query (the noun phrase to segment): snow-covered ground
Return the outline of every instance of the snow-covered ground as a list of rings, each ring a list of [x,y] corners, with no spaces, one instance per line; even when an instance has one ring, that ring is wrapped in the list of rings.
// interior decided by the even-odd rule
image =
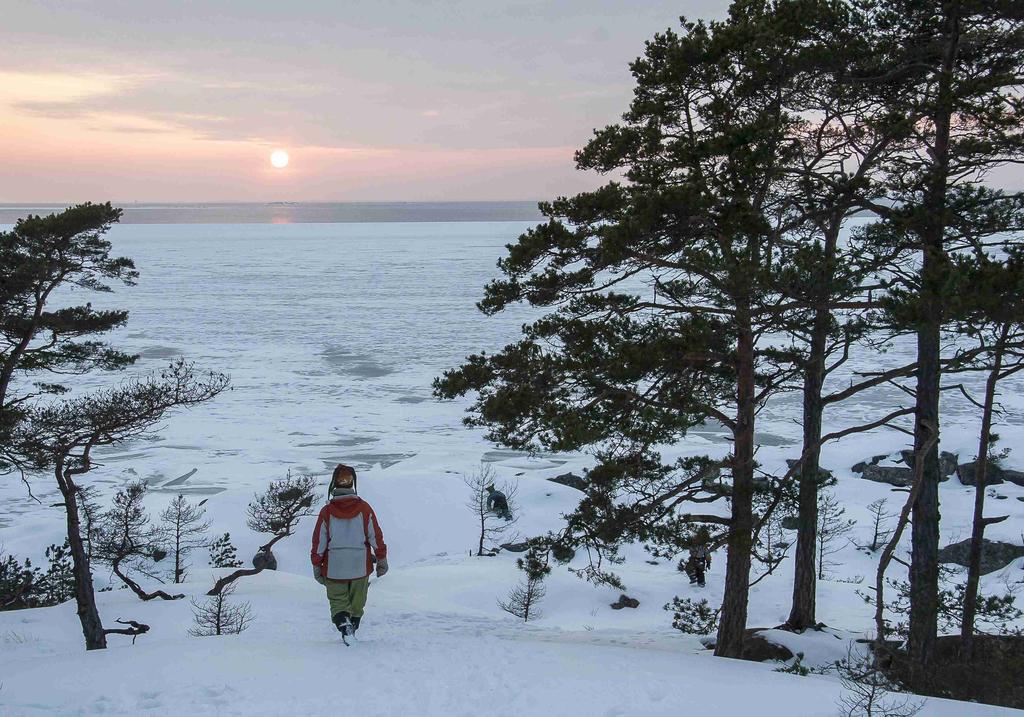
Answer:
[[[490,558],[469,557],[476,538],[461,476],[489,464],[500,481],[516,482],[523,514],[515,530],[524,538],[555,528],[580,493],[544,479],[588,467],[586,455],[525,456],[497,448],[460,424],[465,402],[439,403],[431,398],[430,381],[469,353],[499,348],[516,337],[526,309],[487,318],[473,308],[503,249],[528,223],[315,224],[311,225],[125,225],[111,232],[117,252],[133,257],[142,273],[139,285],[88,300],[132,310],[129,325],[111,340],[144,356],[139,368],[157,370],[179,354],[231,375],[233,389],[207,406],[171,417],[155,439],[105,452],[89,480],[109,495],[127,480],[143,477],[151,486],[149,509],[154,516],[178,491],[205,501],[217,535],[228,530],[245,560],[262,541],[245,528],[245,506],[254,493],[289,470],[327,477],[335,462],[353,463],[360,471],[360,493],[376,507],[390,550],[392,571],[373,583],[362,643],[346,651],[331,626],[321,589],[308,574],[308,520],[276,549],[280,569],[242,582],[236,597],[252,602],[257,617],[252,629],[237,637],[191,638],[189,601],[141,603],[124,590],[100,594],[103,619],[136,619],[153,626],[136,644],[115,635],[107,652],[85,654],[73,605],[0,614],[0,714],[305,714],[310,709],[351,709],[363,714],[507,714],[654,715],[716,712],[721,715],[833,715],[839,686],[835,677],[776,675],[771,666],[713,659],[695,639],[674,631],[663,607],[674,595],[720,601],[724,555],[717,555],[705,591],[690,587],[672,562],[656,561],[636,545],[616,569],[641,607],[612,611],[616,591],[592,587],[558,566],[550,577],[541,619],[523,626],[495,604],[519,578],[512,553]],[[849,544],[837,556],[819,592],[819,618],[836,630],[793,643],[814,664],[842,657],[847,639],[870,630],[870,609],[857,594],[859,580],[870,580],[875,560]],[[46,476],[33,481],[37,504],[13,478],[0,485],[0,543],[7,552],[40,563],[45,545],[62,542],[63,520]],[[840,480],[834,491],[858,525],[851,537],[860,542],[869,531],[867,504],[886,496],[895,511],[904,494],[854,476],[849,467],[866,457],[907,447],[904,434],[880,431],[825,448],[822,461]],[[770,472],[799,453],[799,397],[783,396],[761,414],[759,462]],[[788,562],[752,589],[750,626],[774,627],[787,617],[792,573]],[[950,395],[945,400],[942,448],[972,460],[978,423],[973,408]],[[942,485],[943,544],[968,537],[973,492],[954,478]],[[1024,489],[1008,484],[995,487],[989,511],[1013,516],[988,530],[991,538],[1020,542]],[[900,395],[881,390],[827,417],[829,430],[875,416]],[[1015,447],[1024,436],[1020,384],[1007,384],[1002,395],[1010,417],[997,428],[1004,446]],[[720,430],[709,426],[666,452],[666,456],[726,452]],[[987,715],[1013,712],[930,699],[925,715]],[[983,591],[1003,593],[1024,577],[1019,562],[984,579]],[[885,354],[859,357],[849,369],[897,363],[910,354],[899,344]],[[213,580],[200,552],[185,592],[200,595]],[[110,379],[96,375],[80,385],[87,389]],[[1011,453],[1007,467],[1024,467],[1024,458]]]

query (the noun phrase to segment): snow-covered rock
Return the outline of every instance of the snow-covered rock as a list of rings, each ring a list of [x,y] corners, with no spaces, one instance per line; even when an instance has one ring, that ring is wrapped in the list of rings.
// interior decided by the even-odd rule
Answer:
[[[1017,559],[1024,556],[1024,547],[1008,543],[988,540],[983,538],[982,542],[981,563],[981,571],[983,575],[1002,569]],[[939,551],[939,562],[967,567],[968,565],[971,542],[970,538],[946,546]]]

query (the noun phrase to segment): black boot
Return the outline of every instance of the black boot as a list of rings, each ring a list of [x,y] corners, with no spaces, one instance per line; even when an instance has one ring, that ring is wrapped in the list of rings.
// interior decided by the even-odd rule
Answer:
[[[343,611],[336,614],[332,617],[332,620],[339,632],[348,635],[352,625],[349,613]]]
[[[353,634],[357,631],[359,627],[361,619],[361,616],[352,616],[351,619],[351,627]]]

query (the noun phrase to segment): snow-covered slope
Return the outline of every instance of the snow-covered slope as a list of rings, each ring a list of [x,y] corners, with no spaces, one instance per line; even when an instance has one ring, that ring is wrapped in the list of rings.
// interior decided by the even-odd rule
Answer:
[[[640,545],[624,550],[625,563],[615,568],[640,608],[612,611],[618,592],[585,584],[559,565],[550,577],[540,619],[525,626],[499,610],[496,602],[520,579],[513,554],[471,558],[476,536],[461,476],[489,464],[498,480],[518,483],[522,517],[514,529],[522,539],[554,529],[581,494],[545,479],[589,466],[586,455],[526,456],[499,450],[459,424],[464,404],[432,401],[429,380],[470,353],[514,340],[526,312],[483,318],[473,307],[504,245],[527,225],[517,223],[372,225],[124,226],[114,232],[116,250],[135,258],[143,274],[139,286],[93,300],[133,310],[129,327],[112,339],[143,354],[142,369],[156,369],[180,353],[232,375],[234,389],[209,405],[171,418],[157,439],[106,452],[89,478],[107,497],[128,479],[143,478],[152,486],[148,507],[153,516],[179,491],[204,501],[216,535],[229,530],[243,560],[263,541],[245,528],[245,507],[254,493],[289,470],[324,476],[338,460],[360,468],[360,493],[376,507],[390,550],[392,571],[372,586],[362,643],[346,651],[332,630],[322,590],[309,576],[309,519],[276,549],[280,570],[242,581],[236,598],[251,601],[257,616],[252,629],[237,637],[188,638],[189,601],[141,603],[125,590],[99,594],[103,620],[136,619],[153,626],[136,644],[114,635],[106,652],[85,654],[73,605],[0,614],[0,715],[75,714],[306,714],[309,709],[353,709],[362,714],[673,715],[677,714],[832,716],[839,685],[834,677],[798,677],[771,672],[774,666],[713,659],[695,639],[674,631],[663,607],[675,595],[720,602],[725,555],[716,555],[706,589],[692,588],[672,562],[651,560]],[[792,640],[812,664],[845,656],[847,640],[871,629],[870,610],[856,591],[874,571],[875,559],[846,544],[819,589],[819,617],[836,631]],[[47,479],[34,479],[35,503],[16,480],[0,483],[0,543],[7,552],[39,562],[47,544],[62,541],[63,521]],[[857,526],[852,537],[862,542],[869,529],[866,505],[885,496],[894,510],[905,495],[855,476],[849,466],[874,455],[906,448],[902,434],[878,432],[825,448],[822,461],[839,479],[834,491]],[[799,452],[799,399],[786,395],[761,415],[758,460],[766,471],[778,471]],[[752,590],[749,625],[770,628],[787,618],[792,576],[789,560]],[[941,486],[943,544],[968,537],[973,492],[954,478]],[[951,397],[947,400],[942,448],[972,459],[976,420],[971,410]],[[1024,511],[1024,488],[997,486],[991,508],[1012,518],[990,529],[990,537],[1018,542]],[[828,417],[829,431],[879,413],[894,397],[881,391]],[[724,454],[728,446],[713,427],[692,434],[664,455]],[[1023,440],[1018,384],[1003,395],[1013,419],[997,429],[1009,447]],[[1003,594],[1023,577],[1021,561],[984,579],[983,591]],[[925,715],[984,715],[1010,712],[930,700]],[[200,596],[214,580],[198,553],[186,592]],[[860,358],[852,367],[901,361],[909,347],[895,346],[891,354]]]
[[[109,650],[84,654],[72,605],[0,615],[2,649],[0,713],[13,717],[43,715],[275,715],[344,713],[366,715],[668,715],[695,714],[832,717],[841,685],[832,677],[779,675],[765,665],[713,658],[694,639],[621,628],[572,629],[548,620],[527,626],[495,612],[491,598],[508,576],[499,562],[455,558],[396,571],[371,585],[371,606],[357,644],[346,649],[330,625],[321,589],[311,579],[286,573],[264,573],[242,584],[235,597],[251,601],[258,619],[240,636],[196,638],[186,636],[191,617],[188,601],[141,604],[124,590],[101,595],[101,608],[107,617],[130,616],[154,625],[134,646],[117,637]],[[1015,711],[930,700],[924,716],[1009,715]],[[211,576],[199,574],[185,589],[201,594]]]

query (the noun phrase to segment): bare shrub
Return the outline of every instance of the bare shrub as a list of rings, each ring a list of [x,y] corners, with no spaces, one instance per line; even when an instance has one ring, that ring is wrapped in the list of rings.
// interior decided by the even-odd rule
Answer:
[[[232,604],[229,600],[235,589],[235,585],[229,583],[217,594],[200,603],[194,599],[191,601],[195,625],[188,630],[188,634],[195,637],[210,636],[217,636],[225,634],[238,634],[247,629],[255,617],[250,602]]]

